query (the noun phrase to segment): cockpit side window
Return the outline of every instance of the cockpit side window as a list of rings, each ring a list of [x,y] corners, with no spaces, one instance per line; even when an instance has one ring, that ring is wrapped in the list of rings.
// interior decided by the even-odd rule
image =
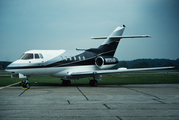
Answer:
[[[33,59],[33,54],[29,53],[28,53],[24,55],[23,55],[21,59],[25,60],[29,59]]]
[[[35,59],[39,59],[39,55],[37,54],[35,54]]]
[[[18,59],[22,59],[25,54],[24,54]]]
[[[39,55],[42,60],[43,58],[43,56],[40,52]]]

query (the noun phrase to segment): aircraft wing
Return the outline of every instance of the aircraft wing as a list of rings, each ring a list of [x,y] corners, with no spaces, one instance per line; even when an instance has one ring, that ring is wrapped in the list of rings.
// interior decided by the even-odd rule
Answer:
[[[118,39],[127,38],[146,38],[151,36],[148,35],[132,35],[128,36],[109,36],[109,39],[110,38],[120,38]],[[107,39],[108,37],[108,36],[104,36],[100,37],[91,37],[91,39]]]
[[[123,68],[119,68],[116,70],[101,70],[93,71],[79,72],[73,72],[69,75],[74,76],[87,76],[100,75],[105,74],[120,73],[131,72],[140,71],[155,70],[166,69],[175,68],[173,67],[155,67],[151,68],[141,68],[131,69]]]

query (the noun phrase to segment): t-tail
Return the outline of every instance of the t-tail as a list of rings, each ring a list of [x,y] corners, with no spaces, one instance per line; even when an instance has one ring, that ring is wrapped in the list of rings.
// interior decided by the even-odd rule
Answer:
[[[106,56],[114,56],[116,50],[120,40],[123,38],[141,38],[150,37],[149,35],[145,35],[129,36],[122,36],[123,33],[125,28],[125,25],[118,27],[112,32],[110,36],[96,37],[92,37],[92,39],[107,39],[96,49],[89,49],[89,51],[94,51],[92,52],[97,51],[95,52],[99,54],[97,55]]]

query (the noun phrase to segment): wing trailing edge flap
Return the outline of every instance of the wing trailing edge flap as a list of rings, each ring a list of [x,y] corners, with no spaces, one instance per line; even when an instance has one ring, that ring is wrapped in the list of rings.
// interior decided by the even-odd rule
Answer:
[[[118,39],[127,38],[147,38],[151,36],[147,35],[132,35],[130,36],[111,36],[107,37],[109,36],[96,37],[91,37],[91,39],[101,39],[114,38],[120,38]]]
[[[69,75],[74,76],[87,76],[100,75],[105,74],[120,73],[131,72],[140,71],[155,70],[168,69],[175,68],[172,66],[170,67],[159,67],[147,68],[143,68],[131,69],[123,68],[119,68],[116,70],[100,70],[94,71],[80,72],[73,72]]]

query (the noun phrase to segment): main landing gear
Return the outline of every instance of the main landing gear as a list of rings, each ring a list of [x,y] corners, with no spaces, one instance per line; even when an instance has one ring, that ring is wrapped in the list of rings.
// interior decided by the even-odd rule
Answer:
[[[71,81],[69,80],[62,80],[62,85],[65,86],[70,86],[71,85]],[[92,80],[90,80],[89,85],[92,86],[97,86],[98,85],[98,81],[94,79]]]
[[[92,81],[91,79],[89,83],[90,85],[91,86],[97,86],[98,85],[98,81],[94,79]]]
[[[70,86],[71,85],[71,81],[69,80],[62,80],[62,85],[65,86]]]
[[[30,83],[28,82],[29,76],[26,76],[26,80],[25,81],[21,83],[23,87],[23,89],[30,89]]]
[[[97,86],[98,85],[98,81],[96,80],[102,80],[100,78],[103,76],[99,75],[94,75],[92,81],[91,79],[89,83],[91,87],[92,86]]]
[[[89,78],[90,82],[89,80],[89,85],[92,86],[97,86],[98,84],[98,80],[102,80],[100,79],[101,77],[101,75],[95,75],[94,74],[93,79],[90,80],[90,79]],[[70,86],[71,85],[71,81],[68,79],[63,78],[61,79],[62,81],[62,85],[65,86]]]

